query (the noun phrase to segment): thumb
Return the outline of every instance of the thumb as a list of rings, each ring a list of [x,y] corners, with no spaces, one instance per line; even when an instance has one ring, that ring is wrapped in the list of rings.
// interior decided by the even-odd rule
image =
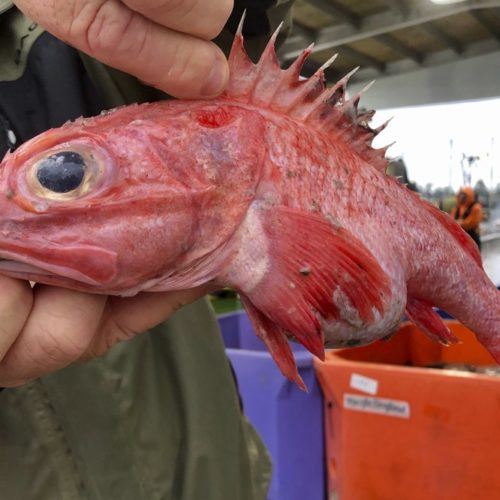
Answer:
[[[35,21],[57,37],[104,63],[131,74],[143,81],[175,97],[188,98],[205,98],[217,95],[225,88],[229,75],[228,64],[222,51],[212,42],[170,29],[160,25],[132,10],[118,0],[89,0],[85,2],[53,0],[17,0],[16,5]]]
[[[109,297],[105,309],[99,334],[95,336],[81,359],[86,359],[101,355],[118,342],[127,340],[142,332],[154,327],[174,314],[178,309],[199,299],[208,293],[210,286],[204,285],[191,289],[166,292],[144,292],[132,297]]]

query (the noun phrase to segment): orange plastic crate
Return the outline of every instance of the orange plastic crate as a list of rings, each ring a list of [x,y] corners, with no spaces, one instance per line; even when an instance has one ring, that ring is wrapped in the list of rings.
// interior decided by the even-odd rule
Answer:
[[[315,366],[325,397],[325,429],[327,456],[328,484],[331,498],[346,500],[459,500],[464,499],[500,500],[500,377],[454,370],[430,369],[425,366],[442,363],[484,365],[495,365],[494,361],[470,331],[455,321],[448,321],[449,327],[463,343],[449,347],[444,347],[430,340],[410,324],[405,324],[389,342],[378,342],[361,348],[328,352],[325,363],[317,361]]]

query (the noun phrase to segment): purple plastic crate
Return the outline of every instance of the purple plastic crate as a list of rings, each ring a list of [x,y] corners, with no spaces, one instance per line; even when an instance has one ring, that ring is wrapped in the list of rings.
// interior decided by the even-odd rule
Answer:
[[[226,348],[230,348],[243,349],[255,351],[267,351],[266,347],[262,341],[256,335],[250,320],[244,309],[236,312],[226,313],[218,316],[218,320],[223,339],[224,344]],[[289,343],[294,352],[308,352],[303,346],[295,342]]]
[[[225,349],[235,369],[245,414],[261,436],[272,458],[273,464],[273,471],[268,500],[325,500],[325,462],[322,395],[315,374],[312,357],[308,352],[294,353],[299,372],[310,392],[304,393],[294,384],[285,379],[268,352],[237,349]]]
[[[248,317],[244,311],[219,316],[220,324],[227,352],[235,371],[244,408],[244,412],[259,433],[268,449],[273,461],[273,475],[267,500],[324,500],[326,493],[325,459],[323,421],[323,400],[321,391],[315,375],[312,355],[299,345],[294,346],[294,354],[299,372],[310,392],[305,393],[283,376],[262,342],[255,334]]]

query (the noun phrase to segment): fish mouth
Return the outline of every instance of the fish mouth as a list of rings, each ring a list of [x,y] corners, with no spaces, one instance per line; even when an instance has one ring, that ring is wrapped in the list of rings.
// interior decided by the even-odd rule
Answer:
[[[0,273],[15,278],[56,285],[71,287],[72,284],[79,284],[94,287],[102,287],[112,282],[117,275],[118,263],[118,257],[116,253],[93,245],[76,245],[67,247],[63,245],[52,244],[41,246],[34,245],[31,249],[12,242],[0,242]]]
[[[45,277],[53,277],[56,275],[40,267],[18,261],[7,259],[0,259],[0,273],[4,273],[9,275],[9,276],[22,278],[24,279],[28,276],[32,277],[31,281],[36,281],[36,276]]]
[[[30,282],[32,286],[38,283],[48,285],[72,289],[84,292],[99,293],[106,293],[100,286],[90,284],[64,277],[37,266],[14,260],[0,258],[0,275],[11,278]]]

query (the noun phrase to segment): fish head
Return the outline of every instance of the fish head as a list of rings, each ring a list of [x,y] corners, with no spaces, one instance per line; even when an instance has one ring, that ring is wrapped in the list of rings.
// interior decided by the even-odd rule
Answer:
[[[251,173],[236,187],[230,181],[245,165],[244,159],[256,154],[255,147],[242,154],[235,144],[245,144],[245,134],[237,123],[215,123],[210,111],[214,106],[198,106],[191,111],[174,106],[128,106],[100,117],[78,120],[41,134],[5,157],[0,165],[0,271],[11,276],[73,288],[103,292],[136,291],[174,272],[199,239],[203,220],[221,220],[221,202],[227,193],[229,201],[238,196],[238,205],[244,211],[244,199],[250,197],[255,179]]]

